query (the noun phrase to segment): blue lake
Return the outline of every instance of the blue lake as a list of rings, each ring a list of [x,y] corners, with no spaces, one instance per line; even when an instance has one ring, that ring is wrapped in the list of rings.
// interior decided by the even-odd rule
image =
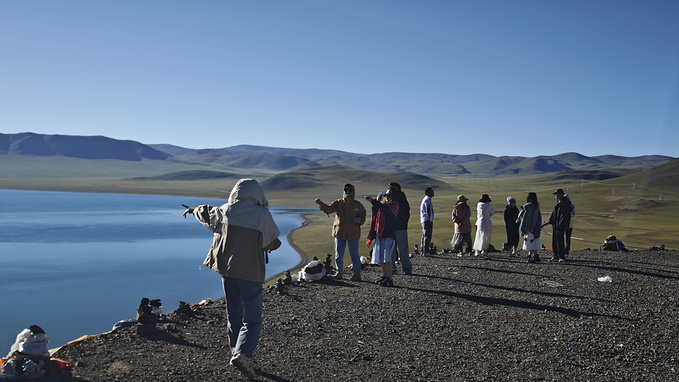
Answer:
[[[162,299],[164,313],[175,310],[181,301],[196,303],[207,297],[214,299],[223,297],[220,276],[208,268],[199,269],[211,243],[213,234],[192,217],[182,218],[183,204],[195,206],[199,204],[221,205],[226,200],[166,196],[74,193],[0,190],[0,331],[0,357],[4,357],[19,332],[33,324],[41,326],[50,338],[50,347],[57,347],[83,335],[108,331],[117,321],[134,317],[141,298]],[[270,254],[267,266],[267,278],[293,267],[299,263],[301,257],[286,241],[285,235],[302,224],[300,213],[315,213],[317,208],[290,208],[273,206],[269,207],[281,232],[282,247]]]

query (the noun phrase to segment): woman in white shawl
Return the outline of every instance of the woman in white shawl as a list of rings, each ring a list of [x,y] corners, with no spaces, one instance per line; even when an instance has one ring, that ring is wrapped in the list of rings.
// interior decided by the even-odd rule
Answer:
[[[496,212],[490,205],[491,200],[488,194],[483,194],[477,205],[477,218],[476,222],[477,230],[473,248],[475,252],[475,256],[479,256],[479,252],[483,256],[485,256],[489,247],[491,238],[492,228],[491,216]]]
[[[193,208],[188,206],[183,215],[191,214],[213,233],[213,243],[203,264],[221,274],[226,298],[226,310],[228,321],[228,334],[232,354],[231,363],[249,378],[254,378],[256,374],[250,360],[259,340],[262,318],[262,285],[265,278],[265,265],[268,252],[276,249],[282,244],[278,238],[280,233],[268,209],[268,202],[258,182],[253,179],[241,179],[236,184],[230,194],[228,203],[215,207],[203,205]]]

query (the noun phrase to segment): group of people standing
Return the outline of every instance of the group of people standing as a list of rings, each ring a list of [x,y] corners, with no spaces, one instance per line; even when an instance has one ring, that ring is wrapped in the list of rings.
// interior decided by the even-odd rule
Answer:
[[[393,286],[393,274],[397,272],[395,259],[399,256],[404,274],[412,274],[412,266],[409,255],[408,246],[407,228],[410,217],[410,206],[406,196],[399,183],[391,182],[386,191],[375,198],[368,196],[363,197],[372,205],[372,216],[368,235],[367,248],[374,242],[372,253],[372,264],[381,264],[383,275],[377,284],[388,287]],[[335,264],[336,272],[332,277],[336,279],[343,279],[343,266],[344,248],[348,246],[351,259],[353,274],[349,281],[361,281],[361,264],[358,252],[358,241],[360,237],[360,227],[366,222],[366,209],[355,199],[355,187],[351,184],[346,184],[344,188],[343,197],[328,205],[318,198],[314,201],[325,214],[335,213],[335,218],[333,224],[333,234],[335,245]]]
[[[527,260],[532,263],[541,261],[537,252],[541,249],[540,232],[545,225],[551,224],[553,228],[552,244],[554,261],[564,262],[570,250],[570,242],[572,230],[572,220],[575,210],[568,195],[560,188],[554,192],[556,202],[549,220],[543,223],[537,194],[533,191],[527,194],[526,203],[519,208],[514,197],[508,196],[504,216],[507,237],[506,248],[512,256],[517,256],[520,248],[528,252]],[[376,198],[369,196],[364,197],[372,205],[372,212],[367,247],[374,243],[371,263],[382,265],[383,275],[377,283],[383,286],[393,286],[393,274],[397,272],[396,260],[400,259],[405,274],[413,273],[409,253],[407,229],[410,214],[410,205],[399,183],[389,183],[387,191]],[[366,210],[355,197],[355,187],[351,184],[345,184],[342,197],[328,205],[319,199],[314,200],[321,210],[327,214],[335,213],[333,228],[336,273],[331,277],[343,280],[344,267],[343,263],[345,247],[349,248],[353,274],[350,281],[361,281],[361,263],[358,251],[361,226],[366,222]],[[476,205],[476,235],[472,241],[471,207],[467,204],[469,199],[464,195],[459,195],[452,209],[452,219],[454,223],[454,235],[451,242],[454,252],[462,255],[486,256],[490,247],[493,226],[491,218],[496,212],[490,204],[492,200],[488,194],[483,194]],[[424,256],[431,256],[434,213],[433,203],[434,189],[427,187],[419,208],[422,233],[419,252]],[[520,247],[520,235],[525,239]]]
[[[514,197],[507,197],[507,203],[504,213],[504,218],[507,238],[506,249],[511,252],[510,256],[516,256],[519,248],[519,239],[522,235],[524,239],[522,249],[528,251],[527,261],[532,263],[541,261],[537,252],[541,249],[540,238],[541,229],[550,223],[553,228],[552,244],[553,254],[553,261],[564,262],[570,251],[571,237],[573,226],[572,218],[575,214],[575,208],[567,194],[561,188],[552,193],[557,199],[548,221],[543,223],[538,198],[536,192],[528,192],[526,199],[526,203],[519,208]],[[463,195],[459,195],[452,211],[452,217],[455,227],[455,231],[451,244],[458,255],[469,254],[473,251],[475,256],[485,256],[490,246],[490,241],[492,230],[491,216],[497,212],[490,206],[491,200],[489,194],[483,194],[477,205],[476,236],[472,246],[471,234],[472,230],[471,219],[471,209],[467,204],[468,199]]]

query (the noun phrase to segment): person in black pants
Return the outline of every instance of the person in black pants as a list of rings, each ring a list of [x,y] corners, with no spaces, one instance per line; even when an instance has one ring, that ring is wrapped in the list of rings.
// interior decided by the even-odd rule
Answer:
[[[556,197],[556,202],[549,220],[549,224],[551,224],[553,228],[552,246],[553,250],[553,256],[552,261],[564,262],[566,257],[565,244],[565,234],[570,225],[572,208],[569,199],[564,197],[565,194],[563,189],[558,189],[553,193]]]

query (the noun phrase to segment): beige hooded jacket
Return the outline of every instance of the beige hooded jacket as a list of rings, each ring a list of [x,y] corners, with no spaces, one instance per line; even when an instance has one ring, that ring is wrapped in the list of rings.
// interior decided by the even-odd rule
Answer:
[[[263,282],[265,278],[265,252],[277,249],[281,244],[278,238],[280,232],[268,209],[268,203],[257,181],[253,179],[241,179],[236,184],[230,194],[228,203],[215,207],[207,205],[200,205],[194,211],[194,217],[213,233],[213,243],[203,264],[224,276],[256,282]]]

